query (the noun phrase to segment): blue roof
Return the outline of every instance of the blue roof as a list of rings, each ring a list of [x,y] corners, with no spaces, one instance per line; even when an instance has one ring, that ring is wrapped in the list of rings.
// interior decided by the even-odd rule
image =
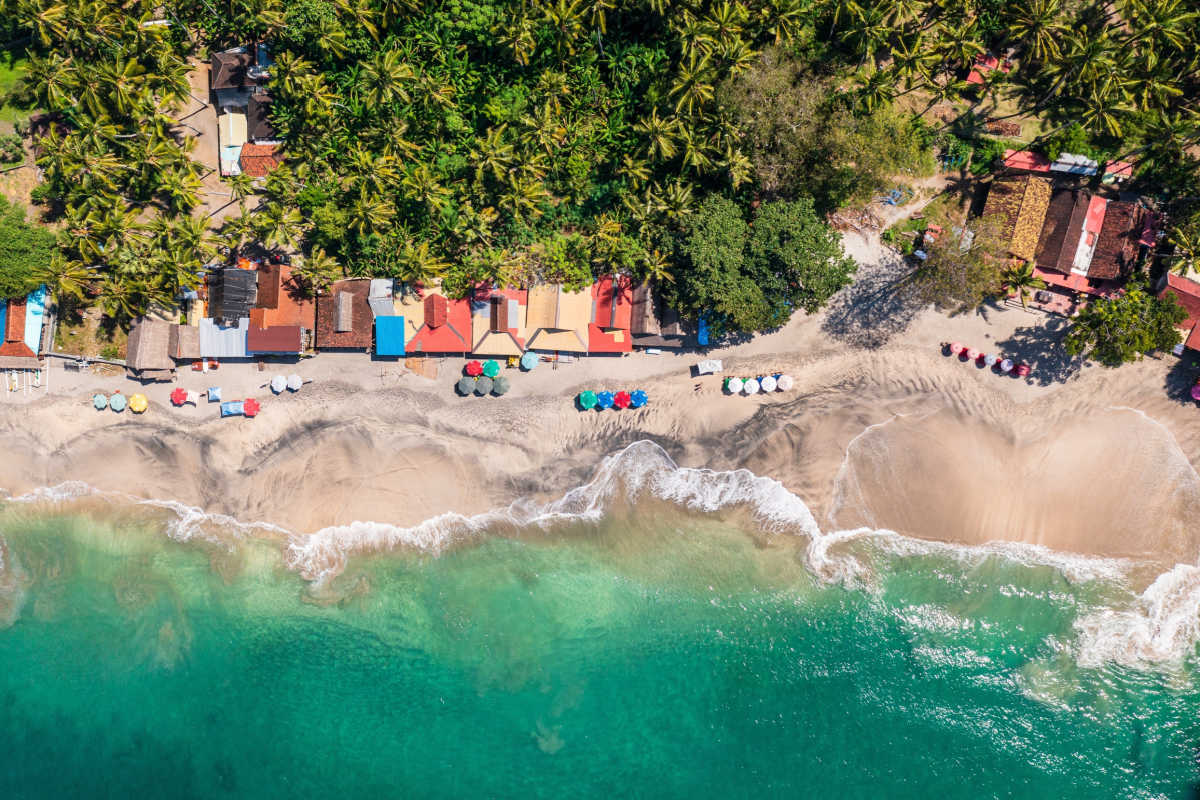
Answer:
[[[375,318],[375,354],[382,356],[402,356],[406,354],[405,347],[405,318],[401,316],[379,316]]]

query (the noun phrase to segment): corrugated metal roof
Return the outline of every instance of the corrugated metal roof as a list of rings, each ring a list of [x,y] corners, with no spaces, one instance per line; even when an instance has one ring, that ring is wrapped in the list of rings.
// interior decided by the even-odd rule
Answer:
[[[353,328],[353,295],[348,292],[337,292],[335,303],[334,331],[339,333],[350,332]]]
[[[247,358],[247,335],[249,327],[249,317],[239,319],[237,327],[220,326],[211,318],[201,319],[199,329],[201,358]]]

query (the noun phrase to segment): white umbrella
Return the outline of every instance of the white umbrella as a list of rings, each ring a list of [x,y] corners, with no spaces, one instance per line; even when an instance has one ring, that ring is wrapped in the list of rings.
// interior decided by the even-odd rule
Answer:
[[[273,392],[277,394],[281,393],[286,389],[287,383],[286,378],[282,375],[275,375],[270,382],[270,387]]]
[[[743,392],[747,395],[751,395],[757,393],[760,387],[758,379],[750,378],[743,381]]]
[[[988,367],[992,367],[1000,360],[999,357],[993,354],[988,354],[985,358],[985,362]]]
[[[728,380],[727,387],[730,393],[736,394],[742,390],[743,386],[743,382],[741,378],[733,377]]]
[[[763,392],[774,392],[777,387],[777,379],[773,376],[769,375],[763,377],[760,382],[760,386]]]
[[[301,376],[297,374],[292,374],[287,379],[287,387],[291,392],[299,391],[303,383]]]
[[[1014,364],[1010,359],[1005,359],[1000,362],[1000,368],[1003,372],[1008,373],[1014,368]]]
[[[788,391],[792,389],[794,385],[794,380],[792,376],[784,374],[777,380],[777,387],[779,391]]]

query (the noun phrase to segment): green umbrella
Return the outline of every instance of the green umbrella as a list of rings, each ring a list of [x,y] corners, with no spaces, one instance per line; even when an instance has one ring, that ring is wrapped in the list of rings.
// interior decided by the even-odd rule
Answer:
[[[476,379],[468,376],[463,376],[457,383],[457,391],[464,396],[469,395],[474,391]]]
[[[474,390],[476,394],[482,397],[490,393],[493,389],[493,380],[487,376],[476,379]]]
[[[493,384],[492,393],[498,396],[505,394],[510,389],[510,383],[508,379],[504,377],[498,377],[493,380]]]
[[[500,366],[498,362],[494,360],[488,360],[483,365],[483,375],[484,375],[490,378],[494,378],[500,373]]]
[[[596,393],[590,390],[585,390],[578,395],[578,404],[585,410],[589,410],[595,407],[597,400]]]

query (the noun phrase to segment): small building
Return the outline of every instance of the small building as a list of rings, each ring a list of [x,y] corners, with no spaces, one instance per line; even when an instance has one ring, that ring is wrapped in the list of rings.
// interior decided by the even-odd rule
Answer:
[[[1012,62],[1007,59],[1002,60],[990,53],[984,53],[976,56],[971,69],[966,78],[967,83],[975,86],[984,85],[989,76],[997,71],[1006,74],[1012,70],[1013,66]]]
[[[246,351],[248,355],[297,355],[304,351],[304,331],[299,325],[275,325],[260,327],[250,324],[247,331]]]
[[[3,341],[0,345],[0,369],[38,369],[42,366],[37,354],[40,350],[46,290],[43,285],[27,296],[0,301],[0,328],[3,332]]]
[[[270,115],[273,99],[269,93],[264,91],[251,95],[248,100],[246,113],[247,129],[247,136],[250,141],[258,143],[277,143],[277,137],[274,127],[270,120]]]
[[[264,263],[256,266],[256,300],[249,312],[249,327],[246,350],[251,354],[298,354],[307,349],[315,326],[316,307],[314,302],[292,277],[290,264]]]
[[[414,353],[468,353],[472,350],[471,333],[471,311],[469,302],[461,299],[452,300],[440,293],[428,292],[422,302],[424,311],[423,323],[405,346],[408,351]]]
[[[374,321],[375,329],[375,355],[385,357],[401,357],[406,355],[406,339],[405,317],[393,314],[389,315],[376,316]]]
[[[231,325],[223,324],[212,318],[202,318],[198,328],[200,352],[202,358],[228,359],[248,357],[247,342],[250,321],[248,317],[243,317]]]
[[[393,296],[394,280],[390,279],[372,279],[368,296],[368,303],[375,317],[396,315]]]
[[[1137,260],[1139,241],[1142,237],[1145,225],[1145,209],[1136,201],[1109,201],[1087,274],[1091,278],[1110,280],[1128,278]]]
[[[1184,335],[1183,347],[1195,351],[1200,351],[1200,283],[1173,273],[1169,272],[1160,280],[1158,296],[1160,299],[1169,294],[1174,297],[1189,315],[1179,326]]]
[[[673,310],[666,307],[661,298],[649,283],[642,283],[633,290],[632,309],[630,327],[633,346],[645,348],[664,348],[677,349],[684,346],[685,339],[678,314]]]
[[[370,279],[348,279],[335,282],[327,292],[317,297],[316,305],[315,348],[320,349],[353,349],[366,350],[371,348],[374,328],[374,318],[368,301]]]
[[[528,349],[582,353],[586,353],[588,349],[588,328],[592,314],[592,297],[589,291],[568,292],[556,284],[541,284],[530,289],[528,295],[527,328],[531,333],[526,345]]]
[[[223,267],[210,271],[208,278],[208,289],[209,293],[208,316],[226,326],[236,326],[241,319],[247,318],[256,301],[258,277],[256,270],[236,267]]]
[[[1076,252],[1083,233],[1088,210],[1092,197],[1090,192],[1085,189],[1062,188],[1055,191],[1051,199],[1035,255],[1035,263],[1037,267],[1068,274],[1072,272]]]
[[[125,361],[127,376],[133,379],[147,381],[171,381],[174,377],[176,364],[171,354],[172,329],[179,326],[163,320],[143,317],[134,321],[130,328],[127,344]]]
[[[1047,179],[1027,174],[993,180],[983,212],[983,217],[997,222],[999,240],[1007,253],[1023,261],[1033,260],[1052,195],[1052,183]]]
[[[592,300],[591,321],[588,326],[588,352],[613,354],[632,352],[631,324],[633,304],[632,281],[626,276],[605,276],[594,283],[591,288]]]
[[[264,177],[281,164],[280,146],[276,144],[248,143],[241,146],[238,162],[241,173],[256,178]]]
[[[1042,154],[1027,150],[1019,151],[1009,149],[1004,152],[1003,165],[1007,170],[1045,173],[1049,171],[1052,162]]]
[[[526,325],[528,291],[519,289],[504,289],[479,287],[475,290],[472,305],[472,339],[474,343],[472,353],[480,356],[503,357],[518,357],[524,352],[527,335]]]

